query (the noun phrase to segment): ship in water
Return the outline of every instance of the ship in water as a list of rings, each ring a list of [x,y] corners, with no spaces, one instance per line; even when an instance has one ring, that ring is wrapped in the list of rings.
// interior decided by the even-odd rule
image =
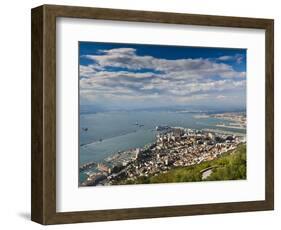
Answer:
[[[143,127],[145,125],[141,124],[140,124],[137,122],[136,121],[134,125],[139,127]]]
[[[156,126],[155,129],[157,131],[168,131],[172,128],[170,126],[166,125],[158,125],[160,126]]]

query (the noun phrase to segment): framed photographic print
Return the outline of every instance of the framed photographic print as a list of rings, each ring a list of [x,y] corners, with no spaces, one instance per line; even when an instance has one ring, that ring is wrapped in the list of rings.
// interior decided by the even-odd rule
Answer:
[[[274,67],[273,19],[264,19],[138,11],[51,5],[43,5],[32,10],[32,216],[32,220],[42,224],[54,224],[192,215],[267,210],[274,209]]]

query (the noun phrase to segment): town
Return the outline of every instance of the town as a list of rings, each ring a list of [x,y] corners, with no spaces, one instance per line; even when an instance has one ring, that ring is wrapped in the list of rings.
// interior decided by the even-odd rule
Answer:
[[[236,129],[246,129],[247,124],[246,115],[247,114],[240,112],[242,113],[228,113],[214,114],[209,117],[212,117],[224,120],[229,122],[230,123],[226,124],[223,122],[217,124],[216,126],[218,127],[222,127]]]
[[[95,163],[93,162],[80,166],[80,171],[90,169],[87,173],[87,179],[80,186],[93,186],[119,184],[119,182],[128,181],[133,181],[140,177],[146,177],[158,175],[166,172],[173,168],[191,166],[206,161],[212,160],[218,157],[222,154],[235,149],[240,144],[246,142],[245,136],[241,135],[228,134],[209,130],[196,130],[179,127],[160,126],[156,127],[157,133],[155,143],[146,146],[142,148],[138,148],[116,153],[112,156],[108,158],[102,163]]]

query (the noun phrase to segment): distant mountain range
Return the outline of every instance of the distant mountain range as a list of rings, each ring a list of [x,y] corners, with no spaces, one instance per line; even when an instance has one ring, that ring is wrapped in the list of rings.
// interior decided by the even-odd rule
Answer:
[[[89,114],[101,112],[120,111],[172,111],[177,112],[175,111],[182,112],[197,113],[201,112],[210,114],[214,113],[235,112],[245,112],[246,108],[239,107],[235,108],[219,108],[215,106],[193,106],[195,105],[189,106],[179,106],[159,107],[154,107],[144,108],[146,107],[140,108],[129,108],[125,109],[121,108],[105,107],[101,105],[80,105],[80,114]]]

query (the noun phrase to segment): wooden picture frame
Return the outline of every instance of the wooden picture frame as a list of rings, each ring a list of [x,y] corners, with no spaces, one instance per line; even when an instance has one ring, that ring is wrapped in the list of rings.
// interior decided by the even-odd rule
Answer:
[[[268,210],[274,210],[274,76],[273,72],[274,66],[274,21],[270,19],[263,19],[217,16],[170,13],[137,11],[110,9],[81,7],[48,5],[44,5],[32,9],[32,128],[32,167],[31,190],[32,194],[31,219],[36,222],[43,224],[58,224],[82,222],[101,221],[164,217],[193,215]],[[266,123],[265,180],[265,201],[257,201],[207,204],[171,206],[106,210],[96,211],[62,212],[56,212],[56,21],[56,17],[64,17],[140,22],[211,26],[264,29],[266,36],[265,52],[266,80]]]

